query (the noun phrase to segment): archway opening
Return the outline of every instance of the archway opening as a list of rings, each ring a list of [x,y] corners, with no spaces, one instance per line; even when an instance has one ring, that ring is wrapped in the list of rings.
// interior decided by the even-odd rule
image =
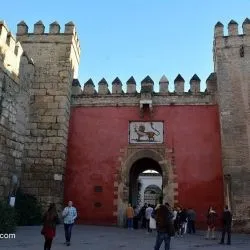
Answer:
[[[153,184],[148,185],[145,189],[143,193],[141,191],[141,195],[143,195],[143,201],[142,199],[141,204],[144,203],[155,205],[159,199],[161,195],[162,190],[159,186],[161,185],[161,177],[159,173],[157,176],[152,176],[152,182],[158,182],[159,185]],[[144,176],[141,177],[144,178]]]
[[[158,162],[150,158],[143,158],[136,161],[132,166],[130,170],[129,181],[129,201],[133,206],[142,207],[146,203],[154,205],[163,197],[162,190],[162,171],[161,167]]]

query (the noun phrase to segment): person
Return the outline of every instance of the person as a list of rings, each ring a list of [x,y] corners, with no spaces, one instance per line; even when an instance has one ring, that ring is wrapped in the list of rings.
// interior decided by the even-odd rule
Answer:
[[[43,227],[41,233],[44,237],[45,240],[44,245],[44,250],[50,250],[52,245],[53,238],[55,237],[56,231],[56,226],[58,219],[58,215],[56,209],[56,207],[54,203],[51,203],[46,213],[44,214],[43,219]]]
[[[146,202],[142,208],[141,208],[139,217],[142,218],[141,228],[144,228],[142,229],[146,228],[146,219],[145,215],[146,209],[148,206]]]
[[[193,208],[189,208],[187,211],[188,222],[187,226],[187,230],[189,234],[193,234],[191,233],[195,234],[196,232],[195,224],[196,218],[196,213]]]
[[[177,219],[175,218],[177,218],[177,214],[178,212],[176,207],[174,207],[173,212],[173,221],[176,234],[178,231]]]
[[[169,250],[170,249],[170,245],[171,237],[174,236],[174,229],[172,217],[172,214],[166,206],[161,204],[155,211],[156,226],[157,234],[156,241],[155,245],[154,250],[159,250],[163,241],[164,241],[165,245],[165,250]]]
[[[168,202],[165,202],[165,205],[171,213],[173,213],[173,209],[172,208]]]
[[[186,234],[187,228],[187,211],[184,207],[184,209],[182,209],[180,214],[181,230],[181,237],[183,237],[183,234]]]
[[[75,220],[77,217],[77,211],[75,207],[73,207],[73,202],[71,201],[69,201],[67,207],[65,207],[62,213],[62,217],[64,218],[64,226],[65,236],[66,242],[65,243],[68,247],[70,244],[71,238],[72,228],[75,222]]]
[[[224,244],[225,235],[227,232],[227,244],[230,245],[231,243],[231,231],[232,219],[232,215],[228,208],[228,207],[226,204],[222,217],[222,224],[223,226],[222,231],[222,235],[221,239],[220,244]]]
[[[127,208],[126,211],[127,223],[128,229],[132,230],[133,228],[133,224],[134,212],[133,208],[132,208],[130,203],[129,203]]]
[[[217,214],[213,207],[211,205],[208,210],[207,217],[207,225],[208,227],[207,232],[206,239],[209,239],[210,237],[210,231],[211,233],[211,238],[213,239],[215,239],[215,226],[216,222]]]
[[[145,214],[146,220],[147,230],[149,234],[150,232],[151,234],[152,230],[150,227],[150,218],[154,209],[153,209],[152,205],[148,205],[148,207],[146,209]]]
[[[139,214],[139,208],[135,206],[133,206],[134,214],[133,223],[133,227],[134,229],[138,229]]]
[[[174,222],[175,230],[177,234],[177,236],[180,236],[181,230],[181,211],[182,211],[180,207],[177,207],[176,210],[177,211],[176,216]]]

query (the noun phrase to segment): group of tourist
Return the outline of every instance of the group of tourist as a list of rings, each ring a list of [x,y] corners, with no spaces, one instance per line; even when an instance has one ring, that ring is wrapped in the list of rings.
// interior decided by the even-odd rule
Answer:
[[[140,209],[133,207],[129,204],[126,210],[127,226],[130,230],[139,228],[139,227],[147,229],[148,233],[151,233],[154,228],[157,232],[155,247],[155,250],[159,250],[163,240],[165,243],[165,250],[169,250],[171,237],[176,235],[182,237],[187,233],[192,234],[196,233],[195,223],[196,219],[196,213],[193,208],[183,209],[180,207],[173,208],[167,203],[163,204],[159,204],[156,206],[146,204]],[[41,232],[45,239],[44,246],[44,250],[50,250],[51,248],[52,242],[56,232],[56,225],[58,222],[58,215],[55,204],[51,204],[48,210],[43,217],[43,226]],[[72,228],[77,217],[77,210],[73,205],[72,201],[68,201],[68,206],[64,208],[62,215],[64,223],[65,238],[66,240],[65,245],[70,246],[71,234]],[[232,215],[227,206],[226,205],[221,218],[223,227],[220,244],[224,244],[225,235],[227,232],[227,244],[231,245],[231,231]],[[207,224],[208,228],[207,230],[206,239],[215,239],[215,226],[219,217],[214,208],[210,206],[207,213]]]
[[[166,210],[167,218],[171,217],[171,220],[165,220],[169,222],[165,226],[168,228],[164,231],[171,231],[171,236],[183,237],[184,234],[196,234],[196,228],[195,224],[196,220],[196,213],[193,208],[183,209],[180,207],[173,208],[167,203],[165,203],[164,208]],[[159,233],[159,226],[162,230],[162,223],[159,225],[159,221],[161,217],[157,217],[157,210],[164,205],[160,205],[154,206],[149,204],[145,204],[140,210],[134,206],[133,208],[130,203],[126,209],[127,222],[127,226],[129,230],[135,229],[142,228],[146,228],[149,233],[154,229]],[[230,245],[231,243],[231,231],[232,215],[227,206],[226,205],[224,211],[221,217],[222,225],[222,232],[220,244],[224,244],[225,235],[227,232],[227,244]],[[217,213],[211,205],[207,212],[206,216],[207,228],[206,239],[216,239],[215,234],[216,225],[218,221],[219,217]],[[167,236],[167,240],[165,240],[165,249],[169,249],[169,244],[170,240]],[[157,238],[156,242],[155,249],[159,249],[159,237],[157,233]],[[166,238],[166,236],[161,236],[160,238]],[[173,228],[172,232],[170,228]]]
[[[55,237],[56,231],[56,225],[58,222],[58,215],[56,207],[54,203],[51,203],[48,210],[44,215],[43,218],[43,226],[41,232],[41,233],[44,237],[45,240],[44,245],[44,250],[50,250],[52,245],[53,238]],[[77,211],[75,207],[73,207],[73,205],[72,201],[68,201],[68,206],[63,209],[62,215],[64,222],[64,226],[65,236],[66,242],[64,243],[68,246],[70,246],[71,234],[72,228],[77,217]]]

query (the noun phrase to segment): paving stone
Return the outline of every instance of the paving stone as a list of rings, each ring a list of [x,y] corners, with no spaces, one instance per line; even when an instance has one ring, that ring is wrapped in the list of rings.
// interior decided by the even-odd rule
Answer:
[[[152,250],[154,247],[156,236],[156,232],[149,234],[144,230],[135,230],[131,231],[127,229],[114,227],[89,226],[81,225],[77,225],[73,227],[72,236],[72,243],[70,247],[64,246],[64,235],[63,226],[59,225],[57,229],[57,234],[53,242],[52,250],[72,249],[77,250],[130,250]],[[193,250],[197,249],[206,250],[218,250],[227,249],[234,250],[238,249],[245,250],[250,250],[250,239],[249,235],[243,234],[232,234],[232,245],[230,246],[218,244],[219,240],[208,240],[204,239],[205,232],[200,231],[195,235],[186,235],[182,238],[173,237],[171,241],[171,250]],[[16,250],[20,249],[33,250],[43,249],[43,238],[40,233],[41,227],[37,226],[32,227],[22,227],[18,228],[15,239],[0,240],[0,250]],[[218,231],[218,237],[221,235]],[[163,250],[163,244],[161,248]]]

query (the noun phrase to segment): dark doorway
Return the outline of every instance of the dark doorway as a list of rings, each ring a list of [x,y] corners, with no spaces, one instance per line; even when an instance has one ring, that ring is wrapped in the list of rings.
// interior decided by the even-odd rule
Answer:
[[[147,170],[153,170],[160,174],[162,180],[162,170],[159,164],[154,160],[150,158],[144,158],[137,160],[132,166],[130,170],[129,183],[129,203],[130,203],[134,206],[139,206],[140,204],[140,192],[142,183],[140,183],[139,178],[140,174],[141,174]],[[151,184],[155,184],[153,183],[148,183]],[[162,186],[161,189],[162,191]],[[161,195],[162,197],[162,192]]]

